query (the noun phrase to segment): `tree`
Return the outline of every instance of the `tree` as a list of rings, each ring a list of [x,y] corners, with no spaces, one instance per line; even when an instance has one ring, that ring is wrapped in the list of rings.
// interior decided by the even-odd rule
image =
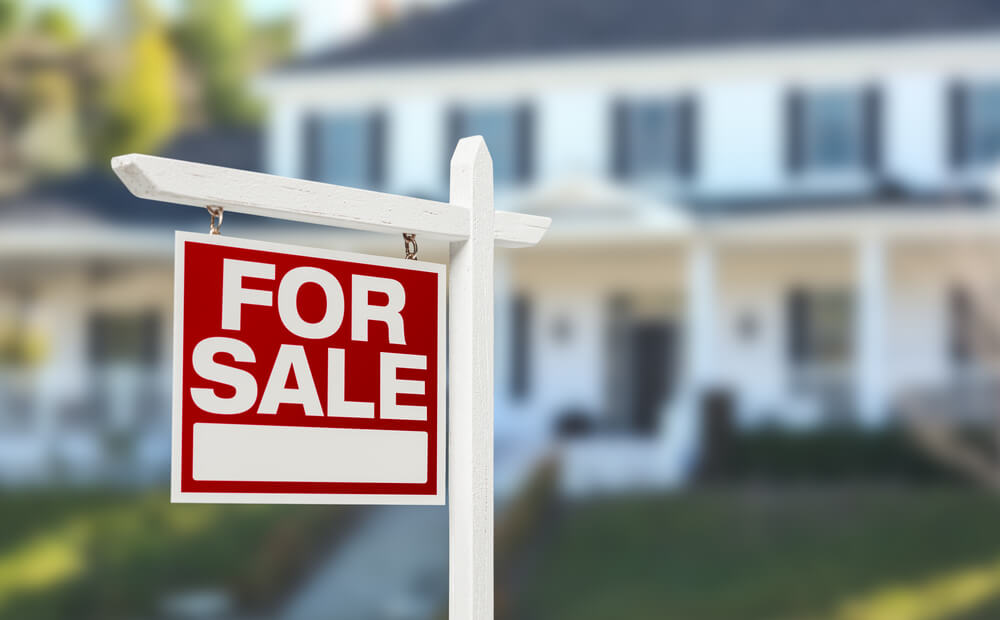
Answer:
[[[22,6],[20,0],[0,0],[0,36],[5,36],[10,34],[19,24],[22,13]]]
[[[162,20],[149,0],[128,0],[123,15],[122,40],[124,65],[109,85],[105,102],[105,117],[98,140],[97,152],[102,159],[125,152],[157,150],[176,130],[178,119],[174,53]]]
[[[255,120],[259,110],[250,97],[247,88],[251,67],[251,29],[239,0],[187,0],[177,32],[178,47],[191,68],[197,75],[201,86],[205,110],[210,121],[226,124],[239,124]]]
[[[71,14],[60,7],[51,6],[41,9],[34,19],[34,29],[44,36],[60,43],[69,45],[77,42],[79,35],[77,26]]]

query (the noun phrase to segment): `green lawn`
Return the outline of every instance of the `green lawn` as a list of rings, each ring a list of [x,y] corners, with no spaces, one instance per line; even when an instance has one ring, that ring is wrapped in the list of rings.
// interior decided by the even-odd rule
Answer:
[[[536,556],[516,593],[515,619],[677,619],[829,618],[833,619],[1000,618],[1000,497],[971,489],[884,488],[818,491],[701,491],[671,496],[608,500],[566,507],[546,526],[548,533],[535,550]]]
[[[344,519],[345,511],[327,507],[170,505],[166,489],[138,495],[105,491],[0,491],[0,618],[96,618],[147,617],[153,614],[163,595],[188,589],[223,588],[232,593],[241,604],[261,608],[274,603]]]

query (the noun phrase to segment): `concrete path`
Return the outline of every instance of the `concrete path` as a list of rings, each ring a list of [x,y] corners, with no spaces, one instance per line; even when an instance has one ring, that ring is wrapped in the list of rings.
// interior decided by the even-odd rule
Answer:
[[[447,600],[448,580],[448,515],[446,507],[412,507],[380,506],[363,516],[358,530],[349,535],[326,562],[320,565],[279,616],[283,620],[429,620],[440,611],[442,603]]]
[[[448,512],[446,507],[379,506],[362,516],[357,530],[352,532],[309,577],[278,617],[282,620],[432,620],[447,605],[448,587]],[[496,511],[500,516],[508,500],[513,497],[542,457],[544,446],[507,433],[498,433],[495,450]]]

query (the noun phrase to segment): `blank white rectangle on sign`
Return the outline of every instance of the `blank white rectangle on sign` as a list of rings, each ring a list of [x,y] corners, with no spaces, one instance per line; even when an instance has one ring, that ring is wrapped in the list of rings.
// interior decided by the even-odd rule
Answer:
[[[426,483],[428,470],[428,433],[419,431],[352,429],[231,424],[197,423],[193,425],[193,476],[195,480],[285,482]]]

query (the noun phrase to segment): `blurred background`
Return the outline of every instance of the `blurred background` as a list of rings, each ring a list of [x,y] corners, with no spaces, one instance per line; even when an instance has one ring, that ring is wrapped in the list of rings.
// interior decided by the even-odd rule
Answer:
[[[447,200],[449,157],[459,136],[482,134],[493,156],[498,208],[552,216],[552,229],[539,248],[497,252],[496,365],[496,594],[498,619],[1000,618],[1000,175],[1000,4],[986,0],[327,0],[0,0],[0,618],[138,618],[439,619],[447,616],[447,512],[445,508],[169,505],[172,230],[208,231],[206,211],[135,200],[109,171],[110,156],[138,152]],[[400,257],[403,239],[229,214],[222,233]],[[421,259],[446,261],[446,246],[419,238]]]

